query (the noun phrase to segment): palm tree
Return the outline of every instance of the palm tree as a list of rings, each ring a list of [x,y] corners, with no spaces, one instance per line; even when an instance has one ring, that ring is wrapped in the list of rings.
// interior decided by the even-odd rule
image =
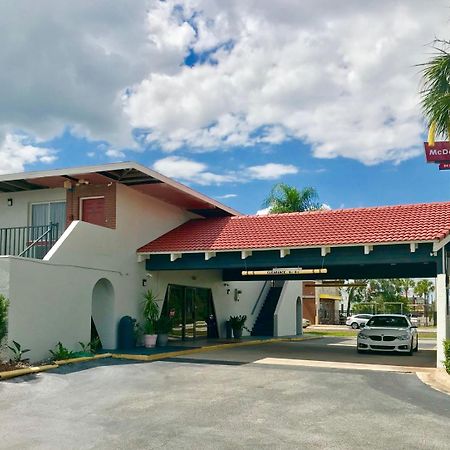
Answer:
[[[318,201],[318,194],[314,187],[306,187],[300,190],[293,186],[288,185],[284,183],[277,183],[272,189],[269,195],[262,205],[269,208],[269,212],[276,214],[283,213],[308,211],[321,209],[321,205]]]
[[[400,286],[401,289],[405,295],[405,298],[407,302],[409,301],[409,297],[408,296],[410,289],[414,289],[416,285],[414,281],[415,280],[413,280],[409,278],[405,278],[403,279],[399,279],[398,282]]]
[[[430,125],[430,129],[428,139],[429,144],[434,145],[434,135],[437,133],[446,136],[450,140],[450,55],[449,51],[450,47],[450,41],[436,40],[434,47],[437,53],[432,59],[423,65],[422,78],[422,82],[423,86],[421,91],[422,99],[421,104],[423,112]]]
[[[415,294],[427,300],[427,304],[428,302],[430,293],[434,291],[434,285],[431,281],[426,279],[422,279],[417,282],[415,289]]]
[[[427,279],[423,279],[418,281],[415,287],[414,291],[416,295],[425,299],[424,309],[424,313],[426,320],[426,326],[429,322],[430,308],[430,304],[429,297],[432,291],[433,292],[435,288],[434,283]]]

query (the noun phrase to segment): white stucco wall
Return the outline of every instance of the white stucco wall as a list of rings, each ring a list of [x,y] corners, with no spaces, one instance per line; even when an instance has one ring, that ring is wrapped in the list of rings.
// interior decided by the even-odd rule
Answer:
[[[119,273],[67,265],[57,265],[44,261],[13,257],[1,257],[0,262],[0,292],[5,294],[10,300],[8,327],[8,341],[17,340],[22,346],[32,349],[28,355],[33,362],[49,358],[49,351],[59,340],[71,350],[79,350],[78,341],[86,342],[90,342],[90,321],[92,306],[92,294],[94,286],[99,279],[106,278],[119,287],[125,276]],[[5,282],[5,271],[9,274],[9,283]],[[109,345],[106,340],[105,346]]]
[[[437,367],[444,367],[443,362],[445,358],[443,343],[444,340],[450,339],[450,319],[448,301],[447,274],[439,274],[436,278],[436,300],[437,328]]]
[[[298,329],[302,331],[301,327],[297,328],[297,300],[302,294],[302,281],[286,281],[284,284],[277,307],[274,314],[274,336],[285,336],[296,335]]]
[[[66,201],[66,191],[62,188],[58,188],[56,189],[44,189],[40,190],[5,193],[0,193],[0,228],[16,227],[29,226],[30,206],[33,203],[57,201]],[[7,201],[9,198],[13,199],[13,206],[8,206]]]
[[[77,350],[78,341],[86,342],[90,340],[91,314],[100,317],[102,311],[107,313],[106,322],[98,325],[104,348],[114,348],[116,344],[118,320],[125,315],[140,318],[143,294],[147,288],[142,286],[142,280],[146,278],[145,264],[137,262],[137,248],[195,216],[190,213],[119,184],[117,191],[117,226],[115,230],[79,221],[73,222],[43,261],[18,258],[1,258],[0,263],[0,288],[10,299],[9,341],[13,339],[32,349],[30,356],[35,361],[48,357],[48,350],[60,341],[70,349]],[[65,191],[60,189],[24,192],[21,199],[22,225],[27,225],[29,204],[34,202],[64,199]],[[92,298],[94,287],[101,279],[105,279],[113,285],[109,303],[106,294],[100,294],[100,301],[93,307]],[[18,225],[20,216],[17,212],[16,219],[11,214],[5,226]],[[108,330],[104,327],[105,323],[112,323]],[[13,209],[20,204],[15,201]]]

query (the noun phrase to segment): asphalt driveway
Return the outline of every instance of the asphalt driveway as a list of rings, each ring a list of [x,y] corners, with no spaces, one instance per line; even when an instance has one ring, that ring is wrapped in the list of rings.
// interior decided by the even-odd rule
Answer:
[[[267,343],[263,345],[247,346],[225,349],[192,355],[186,358],[182,357],[172,359],[176,361],[184,360],[191,361],[198,360],[202,361],[219,362],[251,363],[266,358],[273,358],[318,361],[327,361],[343,363],[351,363],[375,365],[384,365],[416,367],[436,367],[436,340],[420,340],[419,345],[419,351],[412,356],[390,352],[357,354],[356,349],[356,338],[340,337],[325,337],[299,342],[281,342]]]
[[[112,360],[61,367],[57,370],[0,384],[0,449],[174,449],[234,449],[238,448],[297,449],[347,449],[351,448],[388,449],[449,449],[450,397],[423,385],[414,374],[263,365],[242,361],[251,349],[261,351],[265,345],[222,351],[222,358],[218,358],[215,351],[178,360],[143,363],[122,363]],[[285,352],[294,353],[292,344],[287,342]],[[297,343],[297,347],[304,347],[306,343]]]

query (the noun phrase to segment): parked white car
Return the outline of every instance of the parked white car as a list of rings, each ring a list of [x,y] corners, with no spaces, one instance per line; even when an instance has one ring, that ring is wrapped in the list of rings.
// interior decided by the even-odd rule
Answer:
[[[311,323],[310,320],[303,318],[302,321],[302,328],[306,328],[306,327],[310,326]]]
[[[414,351],[418,351],[418,336],[417,327],[413,325],[407,316],[396,314],[390,315],[377,315],[372,317],[358,334],[357,339],[357,349],[358,353],[366,351],[394,351],[406,353],[412,355]]]
[[[372,316],[371,314],[357,314],[351,316],[347,318],[346,323],[346,325],[352,327],[350,328],[356,329],[360,328],[361,324],[365,325]]]

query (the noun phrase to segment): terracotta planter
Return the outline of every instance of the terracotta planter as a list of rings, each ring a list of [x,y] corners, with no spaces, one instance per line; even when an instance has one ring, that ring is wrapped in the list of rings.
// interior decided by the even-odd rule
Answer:
[[[144,335],[144,342],[145,348],[151,348],[156,346],[157,335],[156,334],[154,335]]]

